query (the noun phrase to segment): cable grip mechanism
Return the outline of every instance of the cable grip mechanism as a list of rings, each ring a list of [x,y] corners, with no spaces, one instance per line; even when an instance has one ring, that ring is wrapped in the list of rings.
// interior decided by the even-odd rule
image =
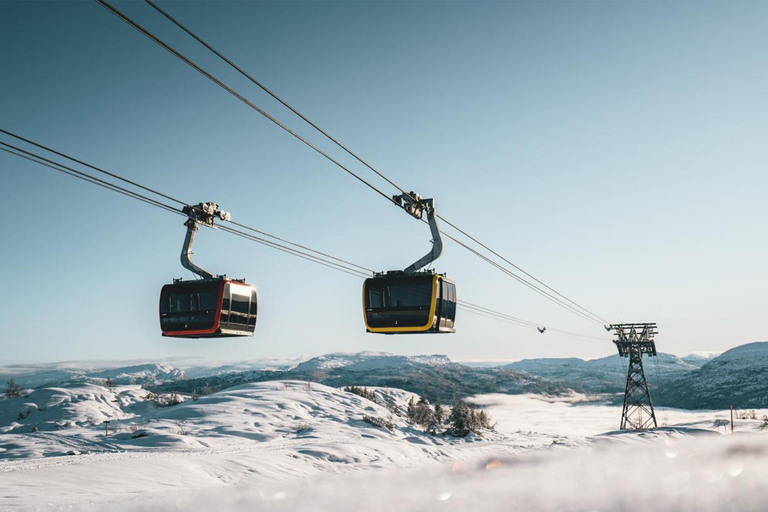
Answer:
[[[188,205],[183,207],[182,211],[188,218],[184,225],[187,227],[187,230],[180,258],[183,267],[204,279],[215,279],[214,275],[195,264],[192,259],[192,248],[197,230],[199,229],[199,224],[215,229],[216,228],[214,223],[217,218],[223,221],[228,221],[232,218],[229,213],[219,209],[217,204],[212,202],[207,202],[192,206]]]
[[[430,252],[404,270],[404,274],[414,274],[437,259],[441,255],[443,248],[442,238],[436,220],[434,199],[426,199],[412,191],[408,194],[402,194],[393,196],[393,201],[410,215],[422,221],[425,212],[432,236],[432,248]]]

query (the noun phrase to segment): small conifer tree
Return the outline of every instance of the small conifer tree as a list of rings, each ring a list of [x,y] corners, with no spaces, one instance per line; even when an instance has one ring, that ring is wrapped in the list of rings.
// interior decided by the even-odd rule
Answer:
[[[441,404],[439,397],[438,397],[435,404],[434,411],[434,419],[437,426],[438,427],[442,425],[445,419],[445,412]]]
[[[478,414],[477,419],[478,417],[478,426],[487,429],[492,429],[493,427],[491,424],[490,416],[486,411],[481,409]]]
[[[449,427],[447,432],[451,435],[457,437],[464,437],[472,431],[471,424],[472,426],[471,414],[469,409],[465,403],[455,398],[454,400],[451,413],[448,419]]]
[[[407,417],[410,421],[415,422],[416,416],[416,409],[413,397],[412,395],[408,403],[407,410]]]
[[[10,378],[4,389],[5,396],[8,398],[18,398],[24,396],[24,392],[25,392],[24,388],[16,383],[14,378]]]

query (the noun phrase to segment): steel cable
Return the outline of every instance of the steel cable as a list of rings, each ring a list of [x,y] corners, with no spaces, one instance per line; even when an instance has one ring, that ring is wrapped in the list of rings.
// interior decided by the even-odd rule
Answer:
[[[298,139],[363,183],[389,201],[396,204],[390,197],[340,163],[255,105],[180,53],[103,0],[95,0],[101,5],[197,71]],[[345,146],[280,97],[209,44],[160,7],[150,0],[144,0],[150,6],[246,78],[283,105],[324,136],[402,193],[414,199],[412,195]],[[443,217],[437,214],[437,217],[480,246],[549,290],[561,298],[555,300],[553,296],[516,275],[507,273],[557,304],[563,306],[563,299],[571,304],[566,309],[579,313],[582,317],[600,325],[609,324],[608,321],[546,284]],[[458,242],[454,237],[448,237],[479,257],[479,252],[472,250],[465,244]],[[495,266],[501,270],[502,266],[496,264]],[[487,256],[484,260],[491,263]]]
[[[269,120],[282,129],[321,155],[382,196],[390,202],[394,203],[394,200],[380,190],[326,153],[303,137],[254,104],[195,63],[164,42],[104,0],[94,0],[113,14],[131,26],[205,77]]]
[[[140,201],[186,218],[187,215],[170,205],[106,181],[89,174],[7,143],[0,141],[0,150],[70,176]],[[235,235],[327,267],[362,279],[367,277],[366,273],[305,253],[230,227],[222,224],[218,229]],[[537,328],[541,325],[464,301],[458,301],[457,306],[463,311],[488,318],[515,324],[522,327]],[[90,168],[95,168],[91,165],[58,152],[55,153]],[[116,174],[101,170],[103,172],[126,183],[135,183]],[[164,197],[171,197],[139,184],[134,185],[144,190],[149,190]],[[590,337],[556,329],[550,329],[554,332],[559,332],[573,336]],[[47,149],[44,145],[33,143],[36,147]],[[364,267],[352,264],[360,268]],[[307,249],[318,253],[312,249]]]
[[[187,218],[187,215],[172,206],[100,179],[96,177],[33,153],[24,150],[15,146],[0,141],[0,150],[39,164],[57,171],[121,194]],[[235,234],[266,246],[315,262],[360,278],[364,278],[368,276],[361,271],[338,264],[276,243],[226,226],[219,226],[218,229]]]
[[[0,132],[34,146],[64,158],[136,187],[173,201],[181,205],[196,209],[199,209],[196,206],[153,189],[98,167],[34,141],[9,131],[0,128]],[[238,222],[230,220],[230,223],[246,230],[261,234],[279,241],[339,262],[351,266],[356,267],[368,273],[373,274],[373,270],[344,260],[333,256],[290,241],[280,237]]]

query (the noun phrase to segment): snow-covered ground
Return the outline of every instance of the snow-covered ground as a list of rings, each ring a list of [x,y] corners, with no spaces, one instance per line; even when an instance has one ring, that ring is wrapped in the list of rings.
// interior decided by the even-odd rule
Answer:
[[[496,429],[503,434],[512,431],[526,431],[547,433],[554,436],[581,437],[593,436],[619,429],[622,408],[594,401],[591,397],[575,394],[569,397],[550,397],[539,395],[519,395],[489,394],[472,398],[468,401],[484,407],[498,423]],[[716,420],[725,421],[730,419],[730,411],[694,411],[655,407],[659,427],[681,425],[688,427],[709,428],[724,433],[730,429],[723,426],[714,426]],[[755,415],[759,418],[768,413],[768,410],[756,410]]]
[[[497,423],[496,431],[463,439],[427,435],[375,402],[333,388],[296,381],[246,384],[171,407],[157,408],[139,386],[118,386],[114,392],[90,383],[35,390],[26,398],[0,400],[0,510],[338,510],[640,510],[765,510],[768,444],[760,420],[738,420],[737,435],[723,435],[715,420],[727,418],[727,412],[659,411],[660,420],[676,425],[645,434],[616,433],[620,408],[587,401],[585,396],[551,399],[536,396],[482,395],[473,400],[486,406]],[[376,389],[376,394],[403,410],[411,394],[402,390]],[[364,422],[364,415],[393,421],[392,432]],[[106,419],[119,431],[103,434]]]

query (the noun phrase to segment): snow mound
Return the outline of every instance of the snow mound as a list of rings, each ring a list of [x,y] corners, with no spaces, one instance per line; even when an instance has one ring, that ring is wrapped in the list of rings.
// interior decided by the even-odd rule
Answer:
[[[55,456],[74,446],[80,453],[147,450],[190,450],[223,449],[272,443],[277,446],[314,440],[329,442],[357,442],[361,439],[394,441],[407,439],[423,447],[438,447],[454,441],[440,437],[433,437],[407,422],[404,416],[408,402],[414,395],[405,391],[374,387],[375,401],[339,389],[303,381],[272,381],[245,384],[171,406],[159,405],[152,394],[136,386],[120,386],[113,392],[102,386],[86,384],[35,390],[26,398],[0,400],[0,459]],[[335,454],[336,459],[354,463],[354,456]],[[379,420],[389,428],[373,426],[365,417]],[[366,453],[378,453],[381,447],[373,446]],[[488,437],[494,439],[495,433],[489,431]],[[104,421],[110,422],[108,431]]]
[[[100,425],[107,420],[116,420],[134,417],[136,413],[145,411],[149,405],[144,398],[147,392],[137,387],[120,387],[112,391],[102,386],[84,383],[33,390],[28,396],[19,398],[0,400],[0,433],[17,433],[44,432]]]
[[[715,512],[734,510],[745,512],[763,512],[768,495],[764,459],[768,446],[765,437],[720,436],[714,439],[685,438],[656,440],[628,446],[606,446],[592,450],[550,450],[509,457],[486,457],[463,463],[387,472],[363,472],[353,475],[331,475],[310,482],[294,480],[281,482],[241,483],[230,488],[181,493],[133,502],[123,502],[115,510],[122,512],[152,509],[179,509],[192,512],[218,509],[224,502],[232,512],[257,510],[270,511],[316,511],[355,512],[362,509],[370,512],[409,511],[465,511],[504,512],[512,509],[541,512],[579,511],[676,512],[682,511]]]

